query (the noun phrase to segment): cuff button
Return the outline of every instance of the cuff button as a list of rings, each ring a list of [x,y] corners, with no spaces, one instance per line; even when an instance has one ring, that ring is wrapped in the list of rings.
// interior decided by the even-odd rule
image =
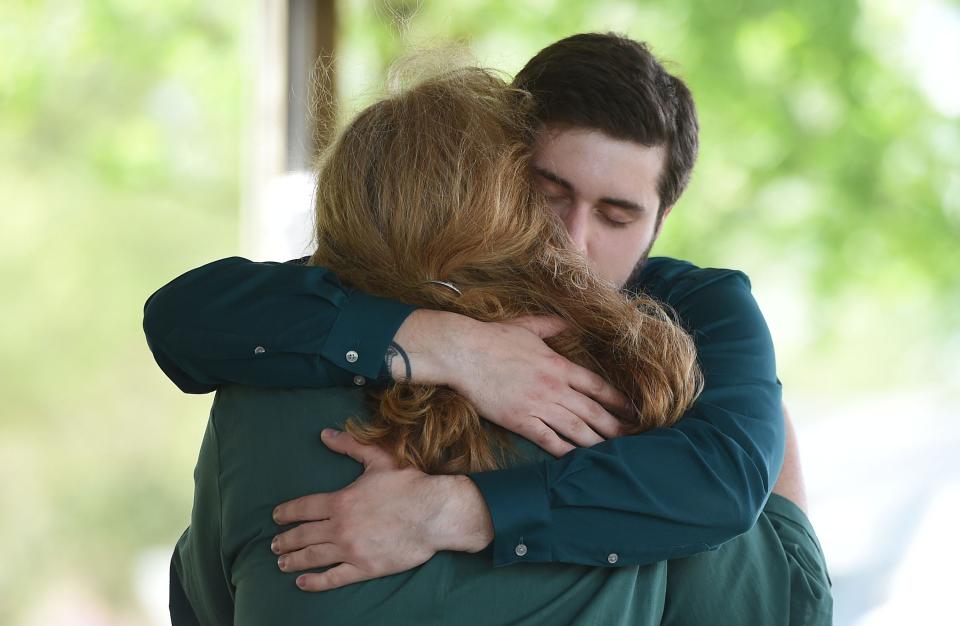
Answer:
[[[353,350],[346,352],[345,357],[346,361],[350,363],[354,363],[358,360],[359,356],[357,352]]]
[[[607,556],[607,560],[609,564],[615,564],[618,562],[618,558],[619,558],[617,553],[611,553]]]
[[[516,546],[515,550],[515,554],[520,557],[526,556],[527,552],[527,545],[521,543]]]

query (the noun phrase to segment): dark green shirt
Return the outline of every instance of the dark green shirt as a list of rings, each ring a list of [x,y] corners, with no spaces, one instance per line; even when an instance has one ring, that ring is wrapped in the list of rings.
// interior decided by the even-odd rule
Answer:
[[[715,550],[656,564],[608,568],[558,563],[521,563],[509,568],[491,568],[491,548],[476,554],[443,551],[412,570],[322,593],[301,592],[293,583],[298,573],[280,572],[269,546],[273,536],[284,529],[275,525],[270,515],[275,503],[305,493],[335,491],[356,479],[363,468],[351,458],[331,452],[318,439],[324,427],[342,428],[346,418],[369,419],[363,390],[340,387],[316,390],[267,390],[230,386],[217,392],[195,470],[195,496],[190,525],[178,542],[171,563],[171,619],[174,626],[364,624],[415,625],[440,624],[660,626],[744,626],[830,625],[832,605],[829,580],[817,538],[805,515],[791,502],[773,494],[753,529]],[[513,464],[547,458],[545,451],[511,434]]]
[[[190,526],[180,539],[173,556],[174,584],[179,585],[188,603],[172,604],[174,626],[198,623],[208,626],[353,624],[414,625],[601,624],[607,626],[652,626],[661,623],[667,584],[667,563],[605,569],[581,565],[529,563],[507,568],[492,568],[490,548],[477,554],[441,551],[418,568],[322,593],[302,592],[294,583],[297,573],[280,572],[269,546],[273,536],[282,530],[270,517],[276,503],[307,493],[335,491],[358,479],[363,467],[350,458],[330,451],[320,441],[320,431],[327,427],[342,429],[347,418],[369,419],[363,391],[344,387],[315,390],[266,390],[229,386],[217,391],[195,472],[195,496]],[[528,460],[545,458],[546,452],[511,434],[514,450]]]
[[[493,563],[554,562],[609,566],[647,564],[712,549],[752,528],[771,491],[782,462],[784,435],[781,395],[770,334],[743,272],[702,268],[671,258],[652,258],[630,289],[642,290],[672,307],[694,338],[705,379],[704,393],[676,426],[606,441],[588,449],[577,449],[559,459],[544,459],[527,465],[470,475],[486,499],[494,526]],[[228,383],[280,388],[346,386],[386,380],[382,361],[388,344],[412,308],[404,304],[373,297],[343,286],[330,271],[301,263],[256,263],[233,256],[190,271],[157,291],[146,303],[144,326],[150,348],[163,371],[185,392],[206,393]]]

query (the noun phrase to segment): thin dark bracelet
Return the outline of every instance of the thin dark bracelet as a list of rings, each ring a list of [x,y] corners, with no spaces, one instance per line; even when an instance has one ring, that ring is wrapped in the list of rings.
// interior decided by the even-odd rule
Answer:
[[[392,366],[392,362],[394,358],[398,353],[392,346],[388,346],[385,354],[384,361],[386,369],[387,375],[393,381]]]
[[[388,347],[385,358],[388,373],[392,372],[392,358],[398,355],[403,359],[405,370],[405,377],[403,382],[409,382],[412,376],[411,366],[410,361],[408,356],[401,346],[395,342],[391,342]]]

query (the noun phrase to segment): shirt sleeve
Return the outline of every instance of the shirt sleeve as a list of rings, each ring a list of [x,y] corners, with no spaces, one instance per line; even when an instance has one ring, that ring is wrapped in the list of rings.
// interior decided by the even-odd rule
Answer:
[[[384,382],[388,377],[384,365],[385,350],[414,306],[365,294],[345,286],[327,269],[306,265],[302,259],[285,263],[257,262],[231,256],[184,273],[151,295],[144,307],[144,328],[148,345],[161,369],[185,393],[206,393],[226,384],[288,388],[364,384],[369,380]]]
[[[693,407],[672,427],[605,441],[591,448],[579,448],[558,459],[471,475],[487,502],[494,526],[493,558],[496,566],[519,562],[560,562],[607,566],[645,564],[711,550],[754,526],[782,465],[785,437],[780,384],[777,378],[771,335],[750,290],[749,280],[741,272],[696,269],[663,291],[660,297],[673,307],[694,337],[705,382],[705,389]]]

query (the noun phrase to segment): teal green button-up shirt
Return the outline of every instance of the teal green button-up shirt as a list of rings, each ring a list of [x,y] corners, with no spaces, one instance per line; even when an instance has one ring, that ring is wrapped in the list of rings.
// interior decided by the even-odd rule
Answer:
[[[348,417],[365,422],[371,418],[363,390],[356,388],[269,390],[227,385],[216,393],[194,474],[195,494],[190,526],[178,542],[172,559],[171,614],[173,626],[356,625],[423,626],[552,625],[659,626],[665,606],[668,564],[607,568],[567,564],[522,563],[508,568],[492,568],[488,550],[475,553],[441,551],[421,565],[406,571],[320,593],[303,593],[293,582],[299,573],[281,572],[269,545],[274,535],[290,528],[277,526],[270,517],[275,504],[301,495],[339,490],[357,479],[364,468],[358,463],[319,444],[320,431],[327,427],[342,429]],[[546,452],[512,434],[511,463],[547,457]],[[779,552],[769,551],[762,560],[776,562]],[[741,582],[745,568],[737,567],[730,572]],[[712,583],[715,598],[729,588]],[[711,561],[720,571],[732,569]]]
[[[608,566],[647,564],[713,549],[752,527],[771,491],[782,462],[784,435],[781,395],[770,334],[743,272],[702,268],[670,258],[652,258],[630,289],[642,290],[672,307],[694,338],[705,379],[704,394],[675,426],[611,440],[529,465],[470,475],[487,501],[496,533],[492,548],[495,565],[523,562],[556,562]],[[346,289],[331,272],[296,261],[283,264],[253,262],[233,256],[190,271],[157,291],[146,303],[144,325],[148,343],[160,367],[184,392],[206,393],[228,383],[267,387],[324,387],[387,380],[382,361],[388,344],[413,307]]]

